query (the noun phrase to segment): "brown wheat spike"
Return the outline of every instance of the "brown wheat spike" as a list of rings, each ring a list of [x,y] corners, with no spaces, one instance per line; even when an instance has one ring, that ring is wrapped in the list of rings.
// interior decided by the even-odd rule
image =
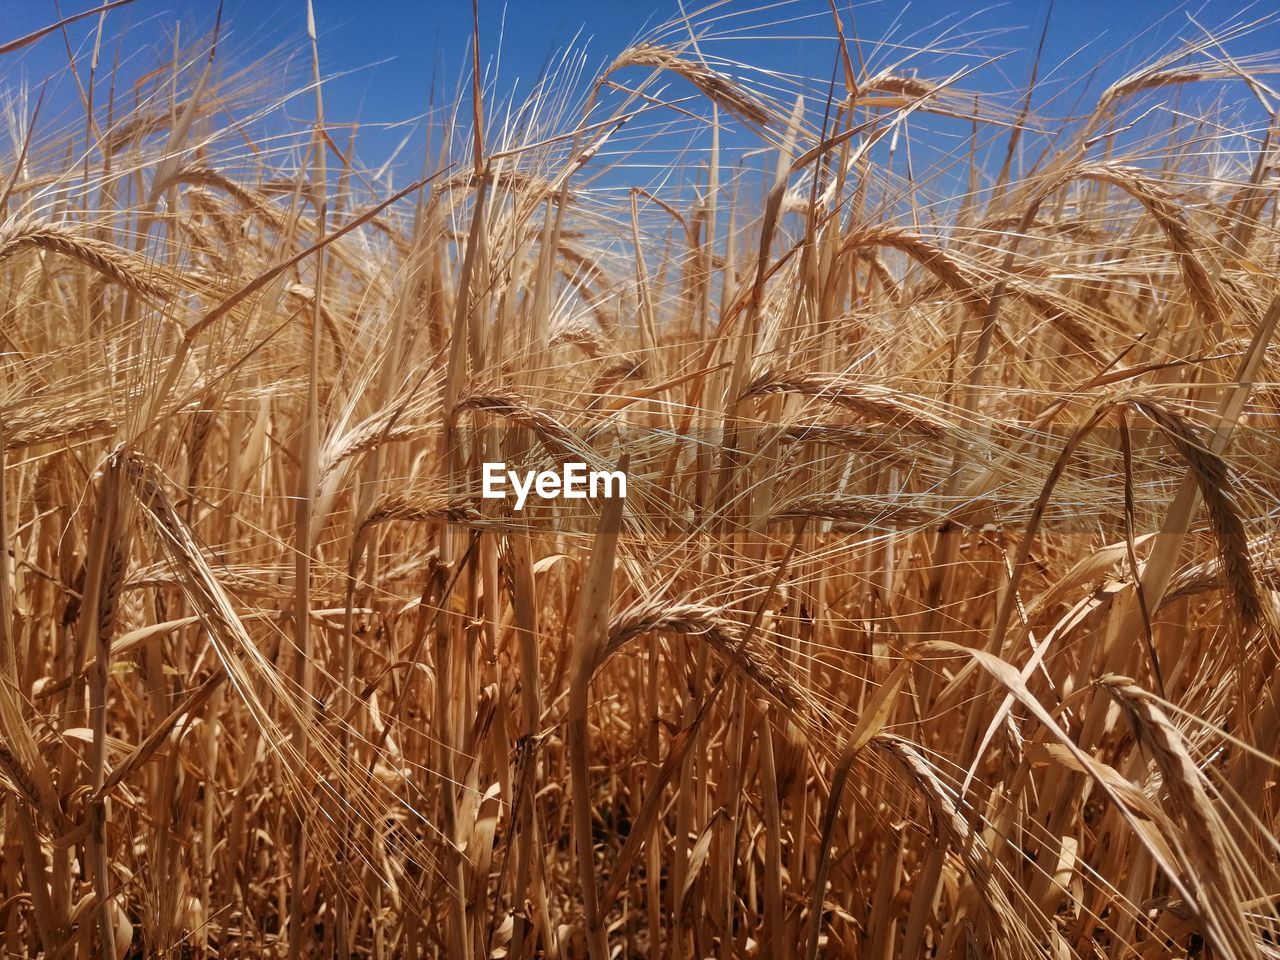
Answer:
[[[844,252],[851,253],[870,246],[885,246],[905,254],[917,262],[954,293],[975,313],[985,309],[987,298],[967,269],[948,251],[912,230],[888,225],[863,226],[845,237],[841,246]]]
[[[586,457],[593,460],[577,437],[556,418],[544,410],[538,409],[514,394],[488,391],[472,393],[458,401],[457,410],[470,410],[487,413],[510,419],[531,428],[552,454],[561,457]]]
[[[638,602],[614,617],[610,623],[604,648],[597,664],[597,669],[630,641],[648,632],[661,631],[697,637],[705,641],[728,666],[739,671],[757,686],[760,692],[783,708],[791,719],[811,729],[824,728],[823,712],[809,693],[799,686],[770,650],[751,636],[743,645],[741,629],[714,608],[694,602],[648,600]]]
[[[676,51],[655,44],[643,43],[627,49],[605,72],[606,77],[618,70],[631,66],[646,66],[675,73],[685,78],[707,97],[724,109],[750,122],[763,126],[769,122],[770,116],[765,106],[729,78],[703,63],[684,58]]]
[[[192,166],[183,169],[174,175],[174,182],[195,185],[216,187],[250,209],[257,209],[266,203],[266,198],[226,175],[210,167],[204,166]]]
[[[1241,859],[1240,851],[1234,850],[1230,833],[1206,791],[1203,775],[1188,751],[1183,738],[1158,703],[1158,699],[1126,678],[1106,675],[1096,683],[1120,704],[1129,720],[1130,728],[1152,755],[1163,776],[1163,788],[1176,799],[1174,809],[1183,831],[1174,842],[1190,884],[1199,896],[1194,906],[1213,944],[1227,956],[1260,958],[1263,954],[1243,912],[1242,905],[1263,892],[1241,890],[1239,875],[1226,866]]]
[[[923,78],[905,76],[888,73],[884,73],[860,84],[858,94],[862,96],[871,93],[895,93],[918,98],[929,96],[938,89],[938,84]]]
[[[21,220],[0,228],[0,262],[28,247],[52,251],[76,260],[133,291],[161,299],[168,299],[175,295],[177,289],[157,278],[156,271],[141,264],[131,255],[104,241],[79,235],[64,226],[29,220]]]
[[[1211,452],[1193,423],[1164,405],[1150,400],[1135,402],[1134,407],[1159,425],[1192,471],[1206,506],[1219,550],[1222,570],[1238,612],[1246,623],[1255,626],[1265,623],[1270,607],[1263,598],[1250,558],[1247,535],[1232,496],[1231,476],[1226,463]]]
[[[905,738],[891,734],[882,733],[873,738],[872,744],[901,765],[929,808],[933,827],[949,842],[965,862],[975,879],[974,890],[984,904],[986,917],[993,926],[993,937],[1009,955],[1030,955],[1029,932],[1022,925],[1008,922],[1017,915],[1017,911],[1000,885],[989,876],[988,860],[981,839],[970,826],[970,820],[956,804],[953,790],[943,783],[934,767],[922,754],[918,746]]]
[[[375,503],[368,516],[358,528],[361,532],[371,526],[381,523],[395,521],[423,522],[438,521],[457,523],[474,523],[483,520],[483,516],[471,502],[463,500],[436,499],[402,494],[389,494]]]
[[[1052,177],[1042,189],[1042,197],[1075,179],[1092,180],[1113,185],[1130,194],[1145,207],[1165,235],[1183,278],[1188,293],[1203,323],[1215,329],[1220,322],[1220,311],[1214,281],[1201,259],[1209,256],[1190,225],[1175,197],[1143,170],[1123,164],[1069,166]]]
[[[917,429],[929,437],[939,437],[945,434],[950,426],[944,419],[914,407],[904,401],[901,393],[883,385],[858,383],[840,376],[802,373],[795,371],[780,370],[764,372],[745,388],[740,396],[744,399],[778,393],[793,393],[820,398],[840,405],[871,420],[898,423]]]
[[[33,810],[38,811],[42,810],[40,799],[34,782],[18,760],[3,743],[0,743],[0,770],[15,791]]]

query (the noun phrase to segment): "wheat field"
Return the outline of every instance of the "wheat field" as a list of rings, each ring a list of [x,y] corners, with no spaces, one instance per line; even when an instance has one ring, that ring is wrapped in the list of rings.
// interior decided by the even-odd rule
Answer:
[[[570,50],[521,96],[504,95],[478,37],[454,94],[434,104],[412,178],[361,164],[358,141],[325,107],[324,34],[301,33],[288,90],[266,64],[242,67],[204,36],[117,86],[105,47],[73,65],[84,100],[51,120],[36,88],[6,82],[0,192],[0,942],[5,957],[672,958],[1259,958],[1280,956],[1280,606],[1280,301],[1275,56],[1247,52],[1258,23],[1183,32],[1184,42],[1076,103],[974,85],[988,61],[962,38],[929,38],[914,51],[862,37],[834,3],[810,20],[832,57],[804,79],[718,58],[714,40],[744,7],[718,4],[659,26],[596,71]],[[626,498],[515,502],[482,497],[481,465],[499,461],[532,471],[574,462],[626,473]],[[0,37],[0,63],[59,35]],[[100,36],[116,22],[112,3],[89,12]]]

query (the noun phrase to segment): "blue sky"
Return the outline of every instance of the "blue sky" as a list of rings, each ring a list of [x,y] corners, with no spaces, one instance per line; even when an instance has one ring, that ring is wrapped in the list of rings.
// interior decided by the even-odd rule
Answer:
[[[359,120],[364,162],[378,165],[405,135],[404,122],[424,113],[432,85],[453,87],[467,65],[472,18],[470,0],[315,0],[323,68],[336,76],[326,85],[326,107],[331,122]],[[1067,113],[1082,81],[1096,64],[1095,92],[1157,52],[1173,37],[1196,33],[1188,14],[1206,26],[1257,19],[1267,13],[1267,5],[1213,0],[1181,6],[1157,0],[1059,0],[1051,18],[1044,59],[1045,95],[1059,94],[1052,108]],[[647,29],[680,14],[677,0],[530,0],[508,3],[480,0],[482,54],[487,60],[500,55],[497,90],[525,89],[553,53],[575,38],[586,45],[592,70],[615,55]],[[1019,0],[993,5],[925,0],[909,4],[885,2],[839,3],[847,28],[862,37],[916,46],[950,28],[954,45],[961,33],[975,39],[981,52],[1004,58],[981,71],[967,85],[989,91],[1016,88],[1026,80],[1049,0]],[[708,51],[782,72],[829,78],[835,58],[827,0],[801,0],[762,11],[756,2],[731,2],[717,9],[722,29],[753,23],[753,37],[718,40]],[[105,61],[120,47],[126,75],[142,73],[171,42],[175,23],[192,39],[211,26],[216,5],[210,0],[140,0],[109,15]],[[273,51],[305,52],[305,0],[226,0],[222,56],[231,63],[244,63]],[[65,75],[66,44],[57,32],[19,54],[0,59],[0,88],[61,75],[52,88],[53,104],[75,104],[75,88]],[[54,0],[0,0],[0,41],[12,39],[58,19]],[[1271,22],[1231,47],[1233,54],[1280,48],[1280,27]],[[93,16],[68,28],[66,37],[85,65],[97,19]],[[306,60],[297,57],[292,80],[282,75],[281,92],[304,81]],[[63,15],[94,7],[88,0],[61,0]]]

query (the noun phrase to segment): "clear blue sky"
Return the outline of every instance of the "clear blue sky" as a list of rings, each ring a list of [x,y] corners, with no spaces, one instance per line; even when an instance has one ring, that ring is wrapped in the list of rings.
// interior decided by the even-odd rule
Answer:
[[[360,120],[365,162],[378,163],[404,135],[403,130],[379,132],[379,126],[405,121],[425,111],[433,76],[447,87],[456,84],[467,64],[472,19],[470,0],[315,0],[322,64],[327,73],[343,73],[325,87],[330,121]],[[1142,61],[1174,36],[1195,34],[1188,12],[1207,27],[1266,16],[1271,5],[1211,0],[1181,6],[1161,0],[1058,0],[1051,20],[1042,72],[1051,74],[1047,92],[1079,79],[1100,62],[1095,92]],[[498,89],[529,84],[551,54],[581,34],[593,67],[613,57],[642,32],[679,14],[677,0],[480,0],[482,51],[486,59],[501,55]],[[860,37],[918,45],[941,33],[940,23],[977,38],[984,53],[1008,55],[969,84],[985,90],[1010,89],[1025,81],[1049,0],[1013,0],[999,5],[923,0],[909,4],[883,1],[837,4]],[[755,38],[721,40],[707,51],[785,72],[827,78],[832,71],[834,53],[827,0],[804,0],[771,10],[751,12],[759,3],[734,1],[716,11],[732,17],[721,25],[755,24]],[[108,61],[118,41],[126,58],[125,74],[137,74],[155,62],[153,51],[170,43],[174,22],[182,22],[183,36],[194,38],[211,26],[216,3],[211,0],[140,0],[108,16]],[[242,63],[276,48],[304,51],[306,0],[226,0],[222,53],[231,63]],[[0,89],[65,73],[66,45],[57,32],[19,54],[0,59]],[[0,0],[0,41],[10,40],[58,19],[54,0]],[[1230,48],[1234,54],[1280,48],[1280,27],[1272,21]],[[78,22],[66,31],[72,47],[86,59],[97,17]],[[54,103],[75,103],[75,88],[64,75],[52,93]],[[61,0],[63,15],[94,7],[92,0]],[[1057,103],[1067,113],[1076,92]],[[766,25],[779,17],[793,21]],[[306,79],[297,71],[294,85]]]

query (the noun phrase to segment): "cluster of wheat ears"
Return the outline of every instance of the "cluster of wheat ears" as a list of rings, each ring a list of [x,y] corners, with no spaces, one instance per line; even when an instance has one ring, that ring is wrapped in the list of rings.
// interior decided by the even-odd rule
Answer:
[[[325,120],[322,43],[302,38],[298,92],[283,96],[256,69],[225,69],[213,37],[118,85],[103,42],[70,65],[81,101],[55,122],[12,86],[0,195],[0,941],[5,957],[767,957],[1279,957],[1280,551],[1280,399],[1275,58],[1233,55],[1249,26],[1205,32],[1059,115],[1026,92],[980,96],[968,82],[984,61],[960,42],[959,62],[857,40],[844,11],[819,11],[834,71],[812,82],[716,59],[716,30],[735,30],[732,6],[663,25],[591,77],[577,52],[553,63],[525,98],[499,97],[476,42],[459,97],[429,115],[424,177],[401,190],[358,162],[349,128]],[[531,503],[523,512],[478,494],[483,462],[549,469],[570,460],[627,472],[627,499]],[[0,58],[59,39],[59,26],[0,45]],[[116,0],[82,24],[109,38]],[[918,58],[962,66],[926,80]]]

